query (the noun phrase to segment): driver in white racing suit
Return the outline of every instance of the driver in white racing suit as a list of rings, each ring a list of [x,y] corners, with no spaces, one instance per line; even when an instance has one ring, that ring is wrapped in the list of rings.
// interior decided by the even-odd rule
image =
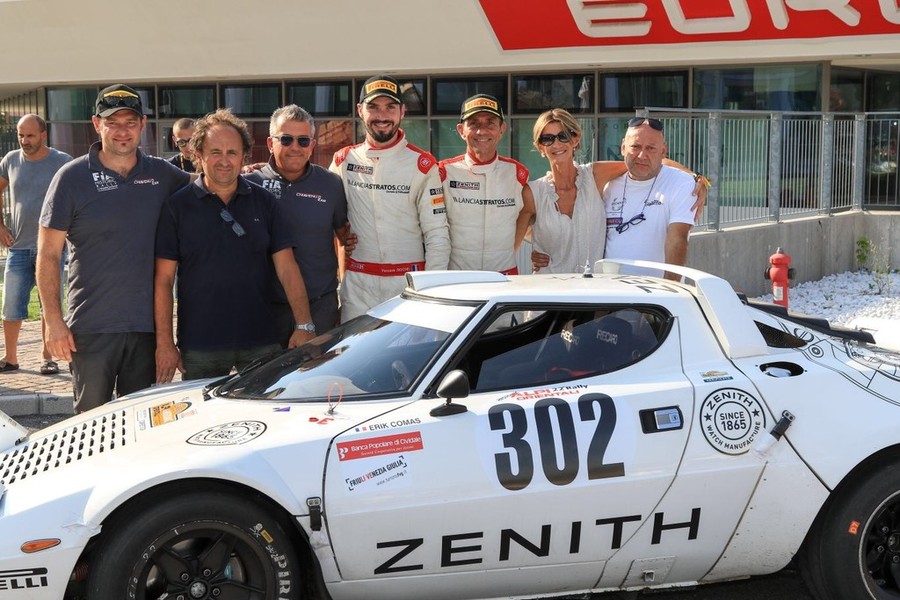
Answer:
[[[370,308],[402,292],[405,286],[405,273],[409,271],[447,269],[450,255],[450,239],[437,160],[431,154],[408,143],[400,124],[405,112],[398,82],[389,76],[380,75],[371,78],[363,85],[357,110],[365,125],[367,137],[363,143],[343,148],[335,153],[330,169],[342,178],[347,199],[350,226],[358,240],[352,256],[347,258],[344,279],[341,287],[342,323],[363,314]]]

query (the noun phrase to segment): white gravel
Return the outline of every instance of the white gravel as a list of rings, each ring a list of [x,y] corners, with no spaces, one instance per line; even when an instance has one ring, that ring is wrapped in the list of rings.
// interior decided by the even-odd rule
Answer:
[[[887,275],[880,294],[878,288],[879,283],[872,272],[856,271],[827,276],[819,281],[802,283],[788,288],[789,311],[825,318],[833,325],[871,330],[880,346],[900,348],[900,274],[894,273]],[[757,298],[762,301],[771,302],[773,298],[771,294]]]

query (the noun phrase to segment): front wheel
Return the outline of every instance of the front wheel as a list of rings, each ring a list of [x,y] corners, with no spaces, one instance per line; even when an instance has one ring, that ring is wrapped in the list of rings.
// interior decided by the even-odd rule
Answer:
[[[801,556],[805,579],[809,588],[822,600],[872,599],[877,600],[900,600],[900,459],[886,460],[880,467],[841,485],[826,509],[819,517],[807,540]]]
[[[87,597],[101,599],[124,598],[138,600],[297,600],[301,598],[300,563],[289,536],[280,521],[251,500],[223,493],[199,491],[170,497],[139,508],[136,514],[128,514],[103,526],[103,540],[92,558]]]

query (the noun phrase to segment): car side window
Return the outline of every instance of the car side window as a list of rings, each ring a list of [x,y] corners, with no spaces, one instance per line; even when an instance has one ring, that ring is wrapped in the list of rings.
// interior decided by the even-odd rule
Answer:
[[[614,371],[634,363],[653,352],[668,332],[671,320],[667,312],[658,307],[612,306],[529,310],[518,307],[501,310],[491,320],[457,366],[465,370],[475,391],[518,388],[567,381]]]

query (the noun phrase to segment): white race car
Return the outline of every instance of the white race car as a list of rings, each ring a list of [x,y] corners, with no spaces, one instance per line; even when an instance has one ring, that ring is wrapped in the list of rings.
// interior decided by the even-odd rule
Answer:
[[[172,384],[135,394],[31,435],[7,418],[0,425],[0,598],[119,600],[454,599],[532,597],[704,583],[778,571],[796,557],[815,596],[824,600],[900,598],[900,359],[862,332],[832,329],[827,322],[745,302],[720,278],[682,267],[685,284],[617,271],[648,264],[602,261],[595,275],[508,276],[481,272],[422,272],[409,274],[406,293],[293,351],[225,380]]]

